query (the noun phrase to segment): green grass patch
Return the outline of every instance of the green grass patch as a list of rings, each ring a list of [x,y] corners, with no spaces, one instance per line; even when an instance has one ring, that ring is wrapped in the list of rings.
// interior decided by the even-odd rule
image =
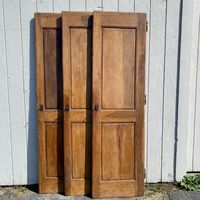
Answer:
[[[180,183],[180,186],[185,189],[191,191],[200,191],[200,174],[195,175],[185,176],[184,176]]]

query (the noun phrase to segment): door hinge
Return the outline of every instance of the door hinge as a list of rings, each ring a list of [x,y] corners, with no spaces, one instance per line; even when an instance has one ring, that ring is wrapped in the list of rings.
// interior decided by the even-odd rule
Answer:
[[[144,179],[146,179],[146,169],[144,169]]]
[[[148,22],[146,20],[146,33],[148,30]]]
[[[146,105],[146,100],[147,102],[146,95],[145,93],[144,100],[144,105]]]

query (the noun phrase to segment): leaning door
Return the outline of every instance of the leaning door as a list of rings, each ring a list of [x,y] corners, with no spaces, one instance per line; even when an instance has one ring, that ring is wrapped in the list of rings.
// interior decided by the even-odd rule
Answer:
[[[36,66],[37,92],[38,128],[39,164],[39,189],[40,193],[44,193],[63,192],[64,189],[63,178],[63,112],[62,67],[62,48],[61,15],[57,14],[43,14],[37,13],[35,16],[35,26],[36,48]]]
[[[146,24],[146,14],[110,13],[94,12],[93,31],[93,123],[93,161],[92,190],[92,196],[96,198],[109,197],[125,197],[142,195],[144,190],[144,149],[143,145],[144,141],[143,129],[144,119],[144,89],[145,67],[145,46]]]
[[[91,102],[92,64],[92,42],[91,44],[92,36],[91,28],[92,24],[92,13],[66,12],[62,12],[62,19],[63,43],[63,80],[64,88],[63,86],[64,96],[64,161],[65,183],[65,195],[83,195],[91,192],[91,119]]]

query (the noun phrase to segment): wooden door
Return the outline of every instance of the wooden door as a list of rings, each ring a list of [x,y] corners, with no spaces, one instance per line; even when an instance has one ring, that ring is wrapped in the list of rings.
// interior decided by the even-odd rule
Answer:
[[[143,145],[144,141],[143,129],[144,119],[144,95],[145,61],[145,46],[146,24],[146,14],[140,14],[101,12],[94,12],[93,21],[93,134],[92,138],[93,155],[92,194],[93,198],[114,197],[119,197],[138,196],[143,194],[144,188],[144,149]]]
[[[62,69],[62,46],[61,15],[57,14],[39,14],[39,13],[35,15],[35,28],[36,50],[36,68],[37,90],[38,127],[39,163],[39,192],[42,193],[64,192],[63,171],[63,110]]]
[[[91,87],[92,80],[91,76],[92,70],[92,48],[92,33],[91,29],[92,23],[92,14],[88,13],[70,12],[64,12],[62,15],[63,47],[63,59],[64,101],[65,112],[64,113],[64,161],[65,183],[65,195],[83,195],[91,192],[91,187],[90,183],[91,177],[91,137]]]

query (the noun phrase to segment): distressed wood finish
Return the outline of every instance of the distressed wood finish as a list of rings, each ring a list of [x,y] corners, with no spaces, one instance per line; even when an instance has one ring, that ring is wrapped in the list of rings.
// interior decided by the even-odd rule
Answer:
[[[92,81],[91,77],[92,69],[92,33],[91,29],[92,23],[92,13],[62,12],[62,19],[63,43],[63,59],[64,101],[65,112],[64,113],[64,160],[65,182],[65,195],[82,195],[91,193],[91,116],[91,85]]]
[[[143,131],[144,119],[144,89],[145,67],[146,15],[142,14],[94,12],[93,33],[93,139],[93,156],[92,195],[94,198],[139,196],[143,194],[144,190],[144,161],[143,157],[144,149],[143,145],[144,141]]]
[[[38,124],[38,135],[39,157],[39,192],[42,193],[63,192],[64,187],[63,186],[63,111],[60,109],[63,107],[62,103],[63,99],[62,94],[62,55],[61,18],[60,14],[41,14],[37,13],[35,16],[35,24],[36,46],[36,63],[37,93]]]

